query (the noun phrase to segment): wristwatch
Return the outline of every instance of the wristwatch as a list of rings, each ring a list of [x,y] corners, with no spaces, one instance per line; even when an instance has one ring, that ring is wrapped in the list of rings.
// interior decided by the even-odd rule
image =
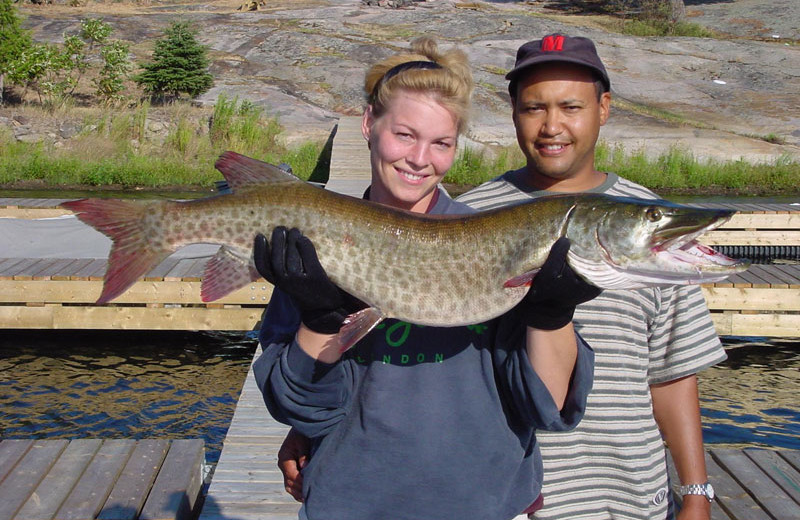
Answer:
[[[708,501],[711,502],[715,499],[715,493],[713,487],[709,482],[706,482],[702,484],[693,484],[681,486],[679,491],[680,491],[681,496],[690,495],[701,495],[705,496]]]

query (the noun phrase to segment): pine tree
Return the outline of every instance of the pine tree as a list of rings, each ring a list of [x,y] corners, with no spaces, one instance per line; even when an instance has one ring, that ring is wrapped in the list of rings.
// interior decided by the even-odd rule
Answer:
[[[187,22],[175,22],[165,33],[165,37],[156,42],[151,63],[142,66],[143,72],[133,79],[147,92],[156,97],[168,96],[177,97],[182,93],[195,97],[209,90],[213,83],[213,77],[207,70],[210,62],[206,54],[207,48],[196,41],[196,33]]]
[[[0,0],[0,105],[3,104],[4,87],[6,74],[10,72],[11,68],[24,51],[31,47],[32,43],[30,32],[21,28],[21,19],[17,14],[11,0]]]

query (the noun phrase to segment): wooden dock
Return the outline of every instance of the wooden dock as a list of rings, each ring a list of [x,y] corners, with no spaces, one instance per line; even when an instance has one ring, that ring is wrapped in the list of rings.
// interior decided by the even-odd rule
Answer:
[[[296,520],[299,506],[284,489],[282,476],[276,464],[278,449],[289,428],[277,422],[269,416],[251,370],[247,376],[209,488],[199,520]],[[712,520],[800,520],[800,450],[742,449],[719,449],[713,447],[707,450],[706,457],[709,477],[719,497],[713,507]],[[668,459],[672,482],[678,482],[671,460]],[[254,359],[260,354],[260,347],[255,354]]]
[[[176,440],[151,439],[145,440],[54,439],[42,440],[21,439],[0,441],[0,520],[190,520],[196,517],[203,481],[204,443],[198,439]]]

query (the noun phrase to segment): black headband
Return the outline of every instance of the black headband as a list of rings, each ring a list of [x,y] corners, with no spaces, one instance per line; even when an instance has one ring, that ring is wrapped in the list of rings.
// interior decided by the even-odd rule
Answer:
[[[431,70],[432,69],[442,69],[441,65],[432,61],[408,61],[395,66],[389,69],[376,84],[370,96],[370,103],[374,102],[380,89],[387,81],[401,72],[411,69]]]

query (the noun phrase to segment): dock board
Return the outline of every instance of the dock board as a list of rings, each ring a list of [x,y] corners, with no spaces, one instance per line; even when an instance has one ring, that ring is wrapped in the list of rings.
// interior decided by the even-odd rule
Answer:
[[[277,453],[289,427],[274,420],[268,413],[257,385],[251,367],[246,378],[208,490],[199,520],[297,520],[299,505],[284,489],[282,475],[277,466]],[[258,347],[253,360],[259,356],[262,350]]]
[[[8,439],[0,442],[0,520],[138,520],[192,520],[199,502],[203,480],[204,442],[199,439],[172,440],[156,439],[139,440],[61,439],[36,440],[26,439]]]

